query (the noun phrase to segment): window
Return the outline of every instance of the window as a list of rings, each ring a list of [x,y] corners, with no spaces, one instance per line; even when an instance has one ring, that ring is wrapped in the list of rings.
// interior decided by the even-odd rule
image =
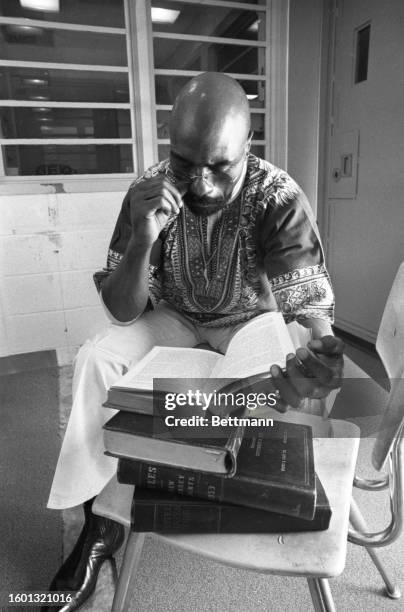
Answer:
[[[207,71],[224,72],[236,78],[243,87],[250,101],[252,113],[252,128],[254,132],[252,151],[265,158],[266,132],[267,132],[265,103],[266,99],[266,3],[251,2],[242,4],[228,1],[212,0],[202,3],[196,0],[166,2],[162,0],[152,0],[151,7],[153,46],[158,154],[159,159],[167,157],[169,148],[168,129],[168,118],[175,96],[187,80],[200,72]]]
[[[0,4],[0,140],[2,147],[2,173],[7,176],[123,174],[136,172],[134,133],[131,118],[132,101],[129,84],[124,0],[72,0],[59,2],[59,12],[47,12],[25,9],[17,0],[2,0]]]
[[[355,84],[367,80],[368,76],[369,49],[370,41],[370,24],[369,24],[360,28],[356,31],[356,45],[355,68],[355,75],[354,80]]]
[[[33,1],[29,10],[21,0],[0,0],[0,173],[11,182],[34,176],[131,177],[149,163],[166,157],[168,152],[168,118],[176,93],[187,80],[202,71],[213,70],[227,73],[237,78],[249,97],[252,112],[253,152],[261,156],[268,154],[268,136],[266,58],[267,11],[265,1],[186,0],[54,0],[54,11],[39,10]]]

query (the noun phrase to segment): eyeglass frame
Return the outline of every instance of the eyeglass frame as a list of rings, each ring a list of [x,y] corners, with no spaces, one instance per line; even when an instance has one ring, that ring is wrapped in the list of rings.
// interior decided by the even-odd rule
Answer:
[[[193,175],[182,171],[175,171],[172,160],[172,153],[170,150],[170,160],[171,174],[175,180],[181,183],[191,183],[197,179],[201,179],[206,182],[211,175],[228,179],[235,183],[241,175],[241,171],[234,178],[224,171],[220,170],[207,169],[202,171],[202,174],[197,174]],[[244,151],[242,156],[235,162],[228,163],[230,166],[235,168],[245,160],[249,154],[251,142],[253,137],[253,131],[250,131],[247,142],[248,146]]]

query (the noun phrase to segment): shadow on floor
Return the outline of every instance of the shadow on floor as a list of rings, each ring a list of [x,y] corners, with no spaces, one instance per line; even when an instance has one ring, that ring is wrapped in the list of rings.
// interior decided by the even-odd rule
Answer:
[[[0,375],[2,418],[0,433],[0,481],[2,490],[0,516],[0,577],[1,591],[46,590],[52,577],[54,569],[60,562],[62,555],[62,522],[60,513],[46,509],[48,494],[60,446],[59,427],[59,368],[55,366],[23,372]]]

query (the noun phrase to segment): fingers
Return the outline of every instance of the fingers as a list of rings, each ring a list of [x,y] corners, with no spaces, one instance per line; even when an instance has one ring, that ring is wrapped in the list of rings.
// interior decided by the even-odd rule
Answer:
[[[301,348],[297,349],[296,354],[297,359],[301,362],[305,376],[310,377],[316,380],[317,385],[332,389],[340,387],[342,383],[344,361],[342,352],[340,352],[340,346],[335,346],[336,351],[334,354],[324,353],[313,353],[307,349]]]
[[[289,380],[286,373],[284,373],[280,367],[276,365],[271,365],[270,372],[272,377],[272,381],[274,386],[279,392],[281,399],[287,404],[295,408],[298,408],[300,404],[302,399],[298,392],[294,387],[291,380]],[[279,408],[281,407],[279,404]]]
[[[181,205],[178,205],[176,201],[169,192],[163,189],[161,192],[155,195],[151,194],[145,199],[146,207],[147,212],[143,215],[147,218],[151,217],[158,211],[163,211],[167,216],[172,214],[176,215],[180,213]]]
[[[322,384],[318,379],[312,376],[306,369],[302,371],[300,364],[300,360],[297,360],[295,356],[292,354],[288,356],[286,363],[286,372],[288,377],[292,382],[293,386],[301,397],[311,397],[318,386]]]
[[[284,403],[288,404],[294,408],[298,408],[304,398],[321,398],[327,396],[332,390],[341,386],[342,382],[343,360],[342,353],[343,343],[330,336],[321,346],[322,352],[318,356],[305,348],[297,348],[296,355],[292,353],[287,356],[286,367],[284,371],[277,365],[273,365],[270,369],[273,383]],[[282,408],[282,402],[278,402],[277,409]]]
[[[329,336],[324,336],[320,339],[312,340],[307,345],[309,349],[317,353],[329,355],[342,355],[344,350],[344,344],[342,340],[334,336],[328,335]]]
[[[182,206],[182,200],[178,201],[170,191],[166,188],[162,187],[154,193],[152,192],[147,193],[145,197],[145,203],[147,203],[148,212],[145,216],[150,216],[157,210],[161,210],[168,214],[173,214],[177,215],[179,213]]]
[[[297,360],[303,365],[303,373],[300,369],[300,375],[304,375],[307,377],[315,378],[319,384],[326,385],[330,382],[334,374],[332,369],[312,352],[304,348],[299,348],[296,352]]]
[[[173,214],[178,215],[183,204],[182,198],[178,190],[165,178],[160,176],[149,180],[143,181],[134,186],[132,193],[132,201],[139,214],[143,211],[143,215],[146,219],[152,217],[157,210],[161,211],[167,215]]]
[[[157,177],[154,179],[152,179],[139,183],[139,190],[144,193],[146,198],[165,195],[170,194],[169,197],[175,201],[178,207],[182,206],[182,198],[180,193],[177,188],[164,177]]]

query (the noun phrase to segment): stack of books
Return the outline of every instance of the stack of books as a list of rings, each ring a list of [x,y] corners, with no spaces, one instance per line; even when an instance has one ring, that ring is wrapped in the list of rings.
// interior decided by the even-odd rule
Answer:
[[[264,533],[323,530],[329,527],[331,512],[325,492],[314,470],[312,432],[309,426],[274,421],[270,430],[249,426],[240,440],[240,427],[235,427],[227,439],[171,439],[153,438],[151,430],[153,417],[128,413],[121,411],[105,424],[105,444],[108,454],[119,457],[117,477],[119,482],[136,485],[132,509],[132,526],[138,532],[195,533]]]
[[[242,352],[239,361],[245,363],[237,369],[231,343],[225,357],[204,350],[155,348],[109,390],[106,406],[120,410],[104,426],[105,453],[118,458],[118,482],[135,485],[132,509],[132,528],[139,532],[188,533],[262,533],[325,530],[329,526],[331,512],[325,492],[315,472],[312,433],[310,426],[262,418],[239,416],[230,416],[224,425],[221,414],[219,427],[212,424],[216,413],[221,411],[220,405],[206,407],[182,402],[178,410],[166,414],[171,417],[170,425],[165,427],[164,405],[157,411],[152,379],[162,372],[167,376],[167,364],[172,365],[168,379],[172,378],[175,388],[179,385],[179,373],[188,380],[193,379],[218,381],[218,377],[230,376],[226,362],[232,361],[232,371],[241,379],[241,384],[230,383],[233,390],[263,379],[267,390],[269,382],[267,373],[260,373],[258,363],[246,370],[246,359]],[[284,348],[266,358],[266,363],[278,363],[282,368],[284,355],[291,350],[282,340]],[[275,313],[266,313],[264,323],[273,324]],[[247,342],[236,335],[231,342]],[[284,321],[275,321],[277,330]],[[218,360],[223,371],[217,373]],[[165,396],[160,387],[156,393]],[[215,373],[210,377],[207,367]]]

